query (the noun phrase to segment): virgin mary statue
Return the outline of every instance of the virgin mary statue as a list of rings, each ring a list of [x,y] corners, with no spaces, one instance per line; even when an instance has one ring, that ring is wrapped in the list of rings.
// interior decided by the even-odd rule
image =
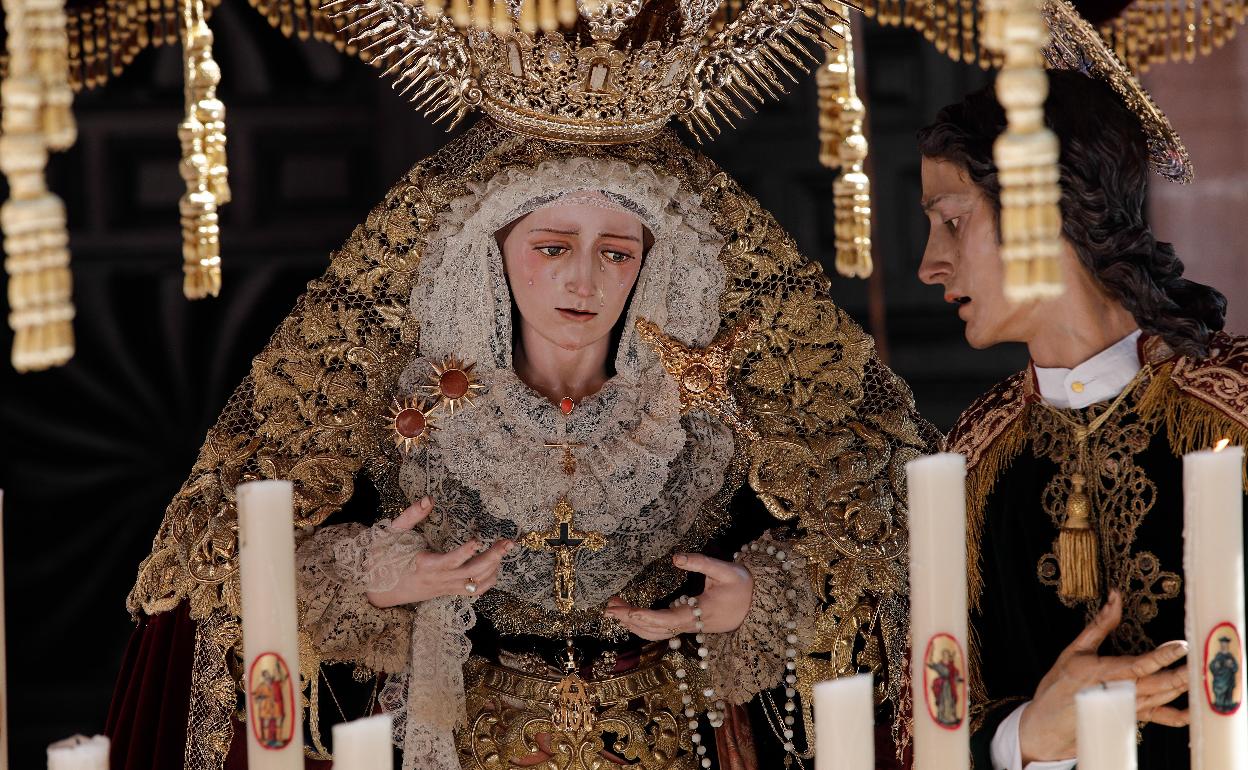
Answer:
[[[272,477],[294,482],[301,645],[300,673],[308,765],[331,758],[330,725],[384,710],[394,716],[394,744],[405,769],[777,768],[813,755],[809,691],[816,680],[873,670],[882,714],[903,713],[906,623],[904,463],[934,446],[935,432],[916,415],[908,388],[875,357],[872,340],[827,298],[828,278],[733,180],[662,127],[675,112],[698,125],[745,80],[749,56],[773,57],[802,34],[817,35],[828,13],[810,4],[746,3],[735,23],[711,23],[715,8],[657,7],[606,4],[581,11],[594,43],[580,49],[567,35],[458,31],[450,21],[396,0],[372,0],[355,12],[363,40],[389,35],[395,70],[417,80],[445,112],[482,107],[487,116],[399,181],[338,252],[275,333],[209,433],[190,477],[171,504],[128,602],[138,622],[109,721],[115,768],[243,767],[235,487],[242,481]],[[428,63],[451,52],[467,61],[453,78]]]

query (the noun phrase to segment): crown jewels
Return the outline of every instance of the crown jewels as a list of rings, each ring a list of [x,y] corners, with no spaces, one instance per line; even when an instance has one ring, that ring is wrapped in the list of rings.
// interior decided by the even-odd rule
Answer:
[[[354,44],[374,52],[382,65],[425,114],[453,125],[477,108],[507,129],[548,139],[603,144],[638,141],[654,136],[675,116],[700,136],[710,136],[768,99],[779,97],[798,72],[820,63],[819,54],[837,37],[832,27],[842,17],[816,0],[666,0],[578,3],[574,28],[524,32],[527,8],[538,1],[475,0],[481,6],[459,14],[475,23],[465,28],[436,8],[395,0],[334,0],[335,17],[343,19]]]

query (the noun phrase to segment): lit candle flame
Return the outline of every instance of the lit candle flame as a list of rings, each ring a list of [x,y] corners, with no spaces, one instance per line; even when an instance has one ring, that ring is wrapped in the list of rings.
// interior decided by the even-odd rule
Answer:
[[[1230,438],[1221,438],[1216,444],[1213,451],[1216,452],[1220,452],[1224,450],[1230,443]]]

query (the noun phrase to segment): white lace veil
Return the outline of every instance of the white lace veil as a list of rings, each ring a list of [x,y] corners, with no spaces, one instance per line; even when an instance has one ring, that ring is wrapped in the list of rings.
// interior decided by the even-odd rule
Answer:
[[[615,495],[598,495],[586,509],[598,508],[598,520],[587,510],[585,523],[610,530],[603,516],[620,517],[610,504],[631,498],[637,509],[664,492],[670,462],[687,447],[676,385],[664,373],[655,353],[637,337],[635,321],[646,317],[686,344],[709,344],[720,326],[719,299],[727,277],[718,256],[723,243],[696,195],[682,188],[678,179],[619,160],[580,157],[500,170],[492,179],[449,204],[422,256],[410,310],[420,323],[420,355],[399,381],[407,391],[432,362],[450,356],[474,363],[477,375],[501,398],[524,401],[523,388],[512,371],[512,302],[495,233],[527,214],[570,197],[598,196],[603,205],[628,211],[640,219],[653,237],[628,308],[615,362],[615,389],[634,394],[631,398],[611,397],[612,408],[639,427],[622,441],[605,441],[601,450],[592,447],[582,465],[598,469]],[[465,712],[462,671],[470,650],[466,634],[476,620],[469,599],[444,597],[420,603],[415,614],[408,674],[389,678],[381,703],[395,716],[395,738],[404,746],[404,769],[459,770],[452,729],[462,725]],[[526,524],[524,510],[531,515],[542,505],[540,479],[527,479],[527,494],[514,490],[514,472],[504,470],[492,485],[482,477],[513,466],[500,457],[515,440],[462,420],[437,431],[430,450],[459,448],[446,453],[460,459],[459,476],[472,477],[485,505],[494,515]],[[695,464],[713,468],[708,474],[687,470],[681,485],[688,491],[679,504],[693,511],[723,484],[723,472],[734,451],[730,431],[706,420],[692,426]],[[423,487],[424,465],[409,460],[400,475],[414,490]],[[602,584],[585,588],[601,595],[628,578],[603,570]],[[597,425],[608,430],[620,417],[604,406]],[[530,475],[542,475],[542,459],[531,458],[524,465]],[[662,544],[642,533],[635,542],[648,544],[635,550],[654,550]],[[476,464],[465,470],[464,459],[469,453]],[[589,494],[593,479],[579,490]],[[485,421],[488,407],[477,413]]]
[[[478,367],[511,368],[512,303],[495,234],[508,224],[567,195],[594,191],[639,217],[655,238],[639,275],[615,361],[617,375],[633,381],[653,353],[636,337],[635,320],[644,316],[687,344],[706,345],[720,326],[719,299],[727,277],[718,255],[723,243],[696,195],[682,189],[678,179],[621,161],[579,158],[543,162],[534,168],[505,168],[472,193],[451,202],[422,258],[410,309],[421,322],[421,355],[433,359],[453,354],[475,361]]]

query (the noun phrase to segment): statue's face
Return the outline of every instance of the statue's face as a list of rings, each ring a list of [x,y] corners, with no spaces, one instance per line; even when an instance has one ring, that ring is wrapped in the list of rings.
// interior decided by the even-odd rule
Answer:
[[[642,266],[644,229],[642,221],[630,213],[586,203],[565,203],[542,208],[514,222],[501,242],[504,265],[523,326],[564,350],[579,350],[607,337],[621,315]]]
[[[918,275],[925,284],[941,284],[945,290],[945,302],[958,305],[957,314],[966,323],[965,336],[974,348],[985,348],[1000,342],[1028,340],[1032,304],[1011,304],[1004,295],[1003,274],[996,214],[991,203],[960,165],[952,162],[924,157],[921,166],[923,207],[930,221],[929,236]]]

